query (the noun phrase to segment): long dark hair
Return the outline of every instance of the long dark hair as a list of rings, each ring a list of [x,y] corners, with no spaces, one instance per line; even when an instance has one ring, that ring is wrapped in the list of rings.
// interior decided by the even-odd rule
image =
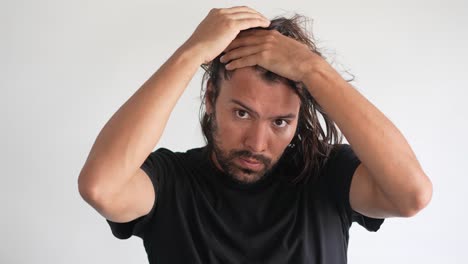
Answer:
[[[301,101],[298,124],[295,136],[281,157],[287,157],[294,164],[297,169],[297,176],[292,179],[292,183],[305,182],[309,180],[315,180],[330,154],[334,144],[339,144],[343,141],[343,136],[334,122],[329,117],[311,95],[303,84],[292,81],[260,67],[256,64],[255,69],[261,72],[263,78],[270,81],[286,81],[299,97]],[[205,70],[202,80],[202,88],[201,93],[202,103],[200,109],[200,121],[202,130],[208,149],[212,149],[213,145],[213,141],[211,127],[212,118],[206,113],[205,106],[205,99],[208,98],[213,108],[220,91],[221,76],[226,80],[231,78],[232,71],[227,71],[219,59],[225,53],[221,53],[215,59],[208,63],[200,65]],[[268,30],[276,30],[284,35],[307,45],[311,51],[326,59],[317,49],[312,36],[306,29],[307,18],[296,13],[292,18],[277,17],[272,20]],[[206,82],[210,82],[212,87],[209,89],[204,88]],[[323,120],[325,131],[320,122],[318,113],[320,114]]]

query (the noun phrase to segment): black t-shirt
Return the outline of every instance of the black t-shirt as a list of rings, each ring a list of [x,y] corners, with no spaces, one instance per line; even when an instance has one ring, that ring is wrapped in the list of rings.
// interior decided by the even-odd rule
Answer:
[[[377,231],[385,219],[368,218],[352,210],[349,203],[349,192],[352,176],[360,161],[348,144],[340,144],[330,157],[320,174],[319,180],[312,184],[293,185],[287,176],[278,174],[274,170],[255,183],[248,185],[238,183],[218,169],[210,159],[206,147],[192,149],[185,152],[173,152],[165,148],[161,148],[151,153],[141,167],[149,176],[154,186],[157,197],[156,201],[150,213],[127,223],[116,223],[106,219],[115,237],[122,239],[126,239],[134,235],[143,239],[149,262],[158,264],[169,263],[341,263],[347,263],[347,252],[350,226],[354,221],[370,231]]]

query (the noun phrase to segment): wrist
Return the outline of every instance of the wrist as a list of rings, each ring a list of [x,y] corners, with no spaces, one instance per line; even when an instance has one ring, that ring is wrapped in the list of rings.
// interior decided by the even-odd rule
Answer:
[[[334,68],[326,61],[321,58],[320,59],[308,64],[308,66],[302,79],[302,83],[306,86],[309,92],[313,95],[318,92],[318,90],[322,89],[326,89],[332,81],[338,79],[336,78],[341,78]]]
[[[205,63],[205,59],[202,52],[203,48],[198,45],[194,45],[187,41],[177,50],[177,52],[183,61],[191,61],[199,66],[204,63]]]

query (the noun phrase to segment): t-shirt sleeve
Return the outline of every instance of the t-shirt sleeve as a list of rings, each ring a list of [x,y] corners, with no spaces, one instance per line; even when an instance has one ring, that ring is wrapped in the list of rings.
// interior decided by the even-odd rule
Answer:
[[[117,238],[122,239],[127,239],[134,235],[143,239],[149,222],[151,222],[157,208],[157,203],[156,201],[160,199],[161,193],[160,193],[165,182],[164,180],[168,170],[166,165],[167,163],[164,153],[170,150],[160,148],[149,155],[140,167],[148,176],[152,183],[156,196],[153,206],[148,214],[125,223],[114,222],[107,219],[106,220],[110,227],[113,235]]]
[[[378,230],[384,221],[384,219],[372,218],[361,214],[355,211],[351,207],[349,197],[352,178],[356,169],[361,162],[354,152],[349,144],[337,144],[331,154],[326,167],[328,181],[331,194],[332,194],[340,209],[345,216],[350,226],[351,226],[352,222],[356,222],[369,231],[373,231],[374,232]]]

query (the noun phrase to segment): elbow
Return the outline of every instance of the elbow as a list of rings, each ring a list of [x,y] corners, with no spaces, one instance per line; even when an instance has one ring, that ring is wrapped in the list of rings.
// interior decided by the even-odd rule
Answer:
[[[423,184],[423,187],[420,187],[419,190],[413,192],[410,199],[404,209],[401,210],[401,213],[402,217],[413,217],[425,208],[427,207],[430,202],[432,198],[433,191],[433,187],[431,181],[426,177],[427,180],[425,184]]]
[[[82,179],[84,178],[80,176],[78,180],[78,191],[83,200],[84,200],[89,204],[94,204],[96,200],[96,188],[94,188],[84,180]]]
[[[95,186],[83,180],[78,179],[78,189],[79,193],[83,200],[93,208],[99,213],[102,215],[107,218],[108,217],[106,209],[108,205],[107,203],[109,200],[104,199],[101,190]]]
[[[103,188],[103,186],[109,186],[109,184],[103,184],[102,175],[99,170],[90,166],[84,166],[79,175],[77,180],[79,193],[83,200],[84,200],[89,204],[93,206],[100,201],[106,196],[108,188]]]
[[[98,187],[99,186],[95,183],[97,178],[90,174],[87,174],[81,173],[78,179],[78,191],[83,200],[94,207],[100,200],[101,202],[103,198],[102,198],[104,193],[102,188]]]

